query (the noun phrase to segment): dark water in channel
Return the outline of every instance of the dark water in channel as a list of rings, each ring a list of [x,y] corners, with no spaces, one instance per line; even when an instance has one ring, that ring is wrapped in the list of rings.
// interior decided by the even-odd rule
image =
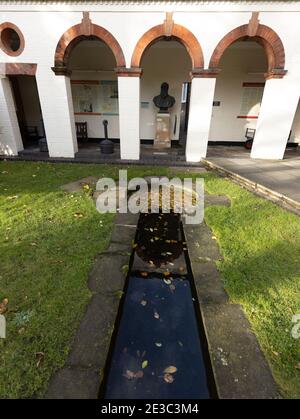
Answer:
[[[183,240],[179,214],[141,214],[129,273],[119,314],[119,320],[112,343],[111,356],[108,363],[101,396],[110,399],[207,399],[212,397],[212,391],[209,360],[207,355],[201,321],[197,308],[198,303],[194,291],[194,286],[188,262],[184,239]]]

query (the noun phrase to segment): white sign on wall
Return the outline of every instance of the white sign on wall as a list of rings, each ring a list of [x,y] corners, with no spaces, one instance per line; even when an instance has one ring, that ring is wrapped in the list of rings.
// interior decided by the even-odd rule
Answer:
[[[257,118],[259,114],[264,88],[264,83],[243,83],[243,91],[241,107],[239,117],[246,118],[246,117],[251,118]]]
[[[79,80],[72,80],[72,93],[74,110],[75,114],[104,114],[118,115],[118,85],[116,80],[108,81],[104,80],[100,81],[96,80],[87,81]]]

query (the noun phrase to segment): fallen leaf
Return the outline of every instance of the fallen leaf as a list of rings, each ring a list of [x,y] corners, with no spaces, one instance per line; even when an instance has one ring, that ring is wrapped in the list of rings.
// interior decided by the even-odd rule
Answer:
[[[165,374],[164,375],[164,381],[168,383],[173,383],[175,379],[174,378],[172,374],[167,373]]]
[[[74,213],[74,217],[77,218],[83,218],[83,214],[79,212],[75,212],[77,213]]]
[[[148,273],[146,272],[140,272],[140,275],[143,277],[147,277],[148,275]]]
[[[145,369],[148,365],[148,361],[146,360],[145,359],[142,363],[142,368]]]
[[[134,379],[136,376],[137,375],[133,372],[129,370],[127,370],[125,374],[123,374],[124,377],[130,380]]]
[[[147,301],[145,300],[141,300],[140,304],[143,306],[146,306],[147,305]]]
[[[38,352],[34,355],[36,356],[37,362],[36,366],[39,367],[45,356],[46,355],[42,352]]]
[[[160,347],[162,347],[162,343],[158,342],[155,342],[155,346]]]
[[[167,367],[164,371],[165,374],[173,374],[177,372],[177,368],[174,366],[171,366]]]
[[[5,300],[4,298],[1,304],[0,302],[0,314],[4,314],[7,310],[8,300],[6,297]]]
[[[160,319],[160,316],[158,312],[156,311],[154,311],[154,316],[156,319]]]

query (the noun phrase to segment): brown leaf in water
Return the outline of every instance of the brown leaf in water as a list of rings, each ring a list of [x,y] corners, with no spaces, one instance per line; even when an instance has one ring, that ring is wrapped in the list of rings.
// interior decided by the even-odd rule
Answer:
[[[143,378],[144,374],[143,371],[139,371],[135,373],[135,378]]]
[[[143,277],[147,277],[148,275],[148,273],[146,272],[140,272],[140,275]]]
[[[136,379],[140,378],[143,378],[144,374],[145,373],[141,370],[140,370],[136,372],[134,372],[130,370],[126,370],[126,372],[124,375],[123,373],[123,377],[127,378],[128,380],[132,380],[138,378]],[[144,366],[143,368],[145,368]]]
[[[154,316],[156,319],[160,319],[160,317],[159,313],[155,310],[154,312]]]
[[[164,373],[164,381],[170,384],[171,383],[173,383],[175,379],[174,378],[172,374],[170,374],[166,373],[165,375]]]
[[[130,380],[134,379],[136,376],[137,375],[133,372],[129,370],[127,370],[125,375],[124,373],[123,375],[124,377]]]
[[[177,372],[177,368],[174,366],[171,366],[167,367],[164,371],[165,374],[173,374]]]

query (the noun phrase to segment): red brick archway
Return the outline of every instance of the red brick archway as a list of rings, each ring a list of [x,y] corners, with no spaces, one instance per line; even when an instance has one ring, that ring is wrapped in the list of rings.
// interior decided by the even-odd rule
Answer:
[[[210,70],[214,70],[217,71],[221,58],[225,51],[231,44],[240,39],[247,37],[251,38],[261,45],[264,49],[268,60],[268,73],[266,74],[266,78],[281,78],[286,74],[285,65],[285,53],[283,44],[280,38],[274,30],[267,26],[258,23],[254,31],[248,24],[237,27],[224,36],[215,49],[210,60],[209,66]]]
[[[197,39],[189,30],[182,26],[174,23],[172,20],[166,20],[164,24],[158,25],[147,31],[139,40],[135,48],[132,56],[131,65],[132,68],[140,68],[142,57],[146,50],[154,43],[165,38],[174,38],[183,44],[186,48],[191,58],[193,70],[198,69],[202,69],[204,65],[203,53],[200,45]]]
[[[125,60],[123,52],[118,42],[111,33],[102,27],[94,24],[90,20],[88,12],[84,12],[82,22],[72,27],[65,32],[60,39],[57,45],[55,53],[55,65],[52,70],[57,74],[63,74],[67,72],[67,67],[70,54],[74,47],[83,40],[94,38],[101,40],[110,48],[114,55],[117,67],[125,67]]]

